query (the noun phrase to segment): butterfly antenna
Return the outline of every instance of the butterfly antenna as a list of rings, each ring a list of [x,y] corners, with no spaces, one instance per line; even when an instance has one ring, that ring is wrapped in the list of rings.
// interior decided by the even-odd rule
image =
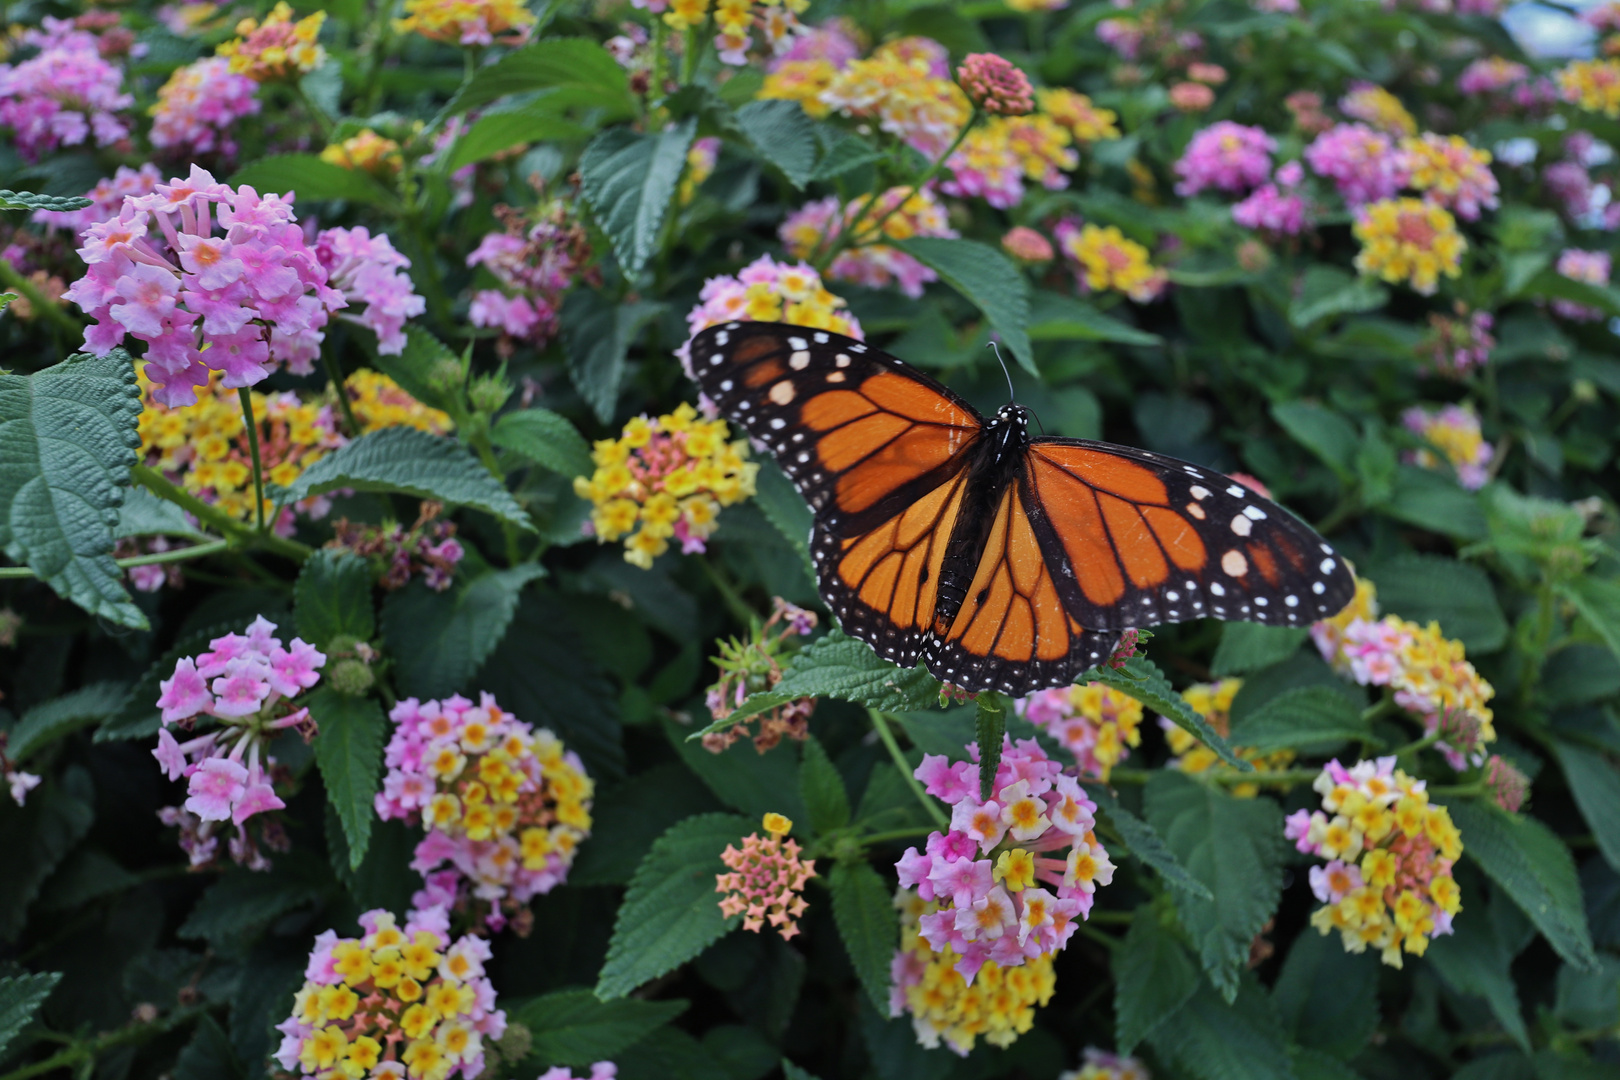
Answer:
[[[1010,376],[1010,372],[1005,363],[999,351],[999,348],[996,342],[992,341],[988,345],[993,350],[1006,378],[1009,389],[1010,400],[1016,402],[1016,393]]]

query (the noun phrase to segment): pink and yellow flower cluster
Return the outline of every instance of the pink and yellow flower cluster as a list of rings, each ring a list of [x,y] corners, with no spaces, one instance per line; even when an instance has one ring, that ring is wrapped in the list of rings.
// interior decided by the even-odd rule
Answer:
[[[718,905],[725,918],[743,914],[743,929],[758,933],[767,921],[787,941],[800,932],[796,922],[807,906],[802,894],[809,880],[816,876],[814,861],[801,858],[801,848],[795,840],[785,839],[793,823],[781,814],[766,813],[761,824],[767,836],[754,833],[744,838],[741,849],[729,844],[720,857],[730,872],[716,875],[716,892],[724,894]]]
[[[282,0],[261,21],[251,17],[243,18],[235,28],[237,37],[221,44],[216,50],[216,55],[228,59],[231,73],[241,74],[259,83],[292,79],[321,67],[326,61],[326,51],[317,41],[326,17],[326,11],[318,11],[302,19],[294,20],[291,6]]]
[[[521,43],[538,19],[521,0],[405,0],[405,18],[394,21],[395,31],[402,33],[417,33],[426,39],[468,46],[486,46],[494,44],[499,35],[504,42]]]
[[[1140,745],[1139,728],[1143,718],[1143,705],[1134,698],[1099,682],[1037,691],[1015,703],[1018,713],[1061,743],[1076,759],[1081,774],[1107,780],[1111,770],[1129,755],[1130,749]]]
[[[222,57],[208,57],[177,69],[159,90],[157,102],[149,108],[153,123],[150,136],[154,148],[173,150],[190,155],[217,152],[227,158],[236,156],[237,147],[230,130],[244,117],[257,114],[262,106],[257,96],[258,85],[254,80],[232,71],[229,60]]]
[[[779,262],[764,254],[734,276],[724,275],[707,279],[700,294],[700,303],[686,315],[690,337],[709,327],[732,321],[784,322],[813,329],[824,329],[864,341],[864,332],[844,299],[827,290],[818,272],[806,263]],[[690,376],[690,357],[687,343],[675,353]]]
[[[1482,488],[1489,479],[1489,467],[1495,456],[1495,447],[1483,438],[1478,415],[1469,406],[1449,405],[1434,411],[1415,405],[1402,413],[1402,424],[1436,449],[1422,448],[1406,452],[1403,459],[1422,468],[1454,470],[1459,484],[1470,491]]]
[[[1118,291],[1141,304],[1156,299],[1168,285],[1168,272],[1152,265],[1150,253],[1144,245],[1125,236],[1116,225],[1100,226],[1093,223],[1079,224],[1068,218],[1059,223],[1054,232],[1060,250],[1073,264],[1082,292]]]
[[[1212,683],[1195,683],[1181,692],[1182,699],[1223,737],[1231,736],[1231,705],[1242,685],[1243,679],[1225,678]],[[1196,774],[1227,769],[1218,754],[1171,720],[1161,717],[1159,723],[1170,751],[1174,756],[1168,765],[1185,773]],[[1234,745],[1233,750],[1241,758],[1254,766],[1256,774],[1281,771],[1292,763],[1296,755],[1289,748],[1265,753]],[[1258,794],[1260,782],[1244,782],[1228,788],[1238,798],[1252,798]]]
[[[835,194],[812,202],[786,217],[778,233],[789,255],[806,260],[848,230],[852,235],[852,245],[839,253],[826,270],[829,278],[878,289],[895,284],[907,297],[921,298],[925,284],[937,280],[937,273],[913,257],[881,240],[903,240],[918,236],[954,238],[959,234],[949,225],[946,211],[930,189],[893,188],[873,199],[843,204]]]

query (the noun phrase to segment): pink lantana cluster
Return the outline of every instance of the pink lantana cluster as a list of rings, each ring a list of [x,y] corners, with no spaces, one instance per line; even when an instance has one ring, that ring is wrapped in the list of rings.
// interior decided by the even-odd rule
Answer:
[[[553,1067],[540,1075],[536,1080],[615,1080],[618,1074],[616,1064],[606,1061],[599,1061],[592,1064],[589,1075],[576,1078],[569,1068],[562,1066]]]
[[[561,297],[585,269],[591,251],[584,228],[570,218],[560,199],[545,207],[535,220],[503,207],[504,232],[489,233],[465,261],[468,267],[484,266],[501,285],[500,289],[478,289],[473,295],[468,315],[474,326],[499,330],[507,342],[522,340],[541,348],[557,333]]]
[[[38,42],[43,47],[37,55],[16,65],[0,64],[0,125],[11,128],[18,151],[32,162],[62,146],[78,146],[90,140],[99,146],[112,146],[129,136],[129,126],[116,114],[134,105],[134,96],[122,91],[122,71],[102,57],[96,35],[81,31],[57,32]]]
[[[536,729],[503,710],[487,692],[477,704],[458,695],[441,701],[402,700],[389,714],[396,728],[384,754],[388,772],[374,805],[380,818],[422,822],[428,832],[416,847],[411,865],[428,883],[417,905],[471,908],[495,931],[517,916],[519,931],[527,931],[527,902],[564,882],[580,842],[590,834],[593,787],[579,758],[546,729]]]
[[[155,164],[143,163],[138,170],[120,164],[113,177],[100,180],[85,196],[92,201],[90,206],[71,211],[37,210],[32,220],[49,227],[67,229],[77,238],[90,225],[110,220],[118,215],[127,198],[150,194],[163,179],[161,172]]]
[[[864,341],[864,333],[857,318],[848,311],[846,301],[828,291],[816,270],[806,263],[779,262],[764,254],[733,276],[723,275],[706,280],[700,294],[700,303],[687,313],[689,340],[674,351],[690,378],[690,338],[709,327],[732,321],[779,321],[815,329],[825,329]]]
[[[860,55],[861,48],[856,36],[860,33],[858,26],[846,17],[835,17],[813,27],[802,27],[766,64],[767,72],[777,72],[790,63],[812,61],[825,61],[838,70]]]
[[[1423,193],[1425,200],[1450,209],[1463,220],[1476,221],[1483,210],[1499,206],[1499,185],[1490,168],[1492,157],[1489,151],[1475,148],[1459,136],[1445,136],[1430,132],[1419,137],[1403,140],[1399,155],[1403,185]]]
[[[1435,373],[1452,377],[1461,377],[1471,370],[1484,367],[1496,343],[1492,333],[1494,318],[1489,312],[1475,310],[1470,313],[1459,301],[1456,318],[1432,313],[1429,317],[1430,331],[1418,348],[1418,354],[1425,359]]]
[[[425,312],[425,299],[415,292],[411,280],[403,271],[411,265],[410,260],[395,249],[386,235],[372,236],[366,227],[324,229],[317,237],[313,252],[327,273],[329,285],[342,293],[349,306],[364,304],[364,310],[352,315],[347,311],[341,317],[372,330],[377,335],[379,355],[400,355],[406,344],[404,322]]]
[[[1261,128],[1222,120],[1198,132],[1173,168],[1181,179],[1176,186],[1176,193],[1189,197],[1208,188],[1233,193],[1247,193],[1267,180],[1271,171],[1271,154],[1276,148],[1276,141]]]
[[[1524,81],[1529,76],[1529,69],[1524,65],[1498,56],[1473,60],[1458,77],[1457,90],[1464,95],[1472,96],[1500,91]]]
[[[190,155],[217,151],[227,158],[236,156],[237,146],[230,129],[244,117],[257,114],[262,106],[257,95],[257,83],[243,74],[232,73],[229,59],[217,56],[204,58],[176,70],[158,92],[158,100],[151,108],[153,123],[150,136],[153,146]]]
[[[1309,204],[1301,189],[1304,178],[1303,166],[1297,161],[1291,161],[1278,168],[1272,181],[1262,185],[1232,208],[1233,219],[1238,225],[1278,236],[1297,236],[1309,226],[1311,217]]]
[[[1151,1074],[1143,1062],[1131,1056],[1114,1054],[1092,1046],[1088,1046],[1083,1049],[1082,1064],[1077,1070],[1068,1070],[1060,1074],[1057,1080],[1151,1080]],[[1275,8],[1271,10],[1298,10]]]
[[[913,257],[890,244],[878,242],[879,238],[901,240],[917,236],[954,238],[959,234],[950,227],[946,211],[930,189],[914,191],[908,188],[890,188],[868,206],[865,198],[846,205],[835,195],[811,202],[792,214],[779,226],[779,235],[790,255],[807,259],[850,227],[854,232],[856,245],[838,253],[826,272],[831,280],[847,281],[874,289],[895,285],[908,297],[921,298],[925,285],[938,279],[937,273]]]
[[[1592,251],[1570,248],[1563,251],[1557,260],[1556,269],[1559,274],[1574,281],[1601,286],[1609,285],[1611,270],[1611,255],[1605,251]],[[1557,314],[1573,321],[1597,321],[1605,317],[1601,309],[1567,300],[1553,300],[1552,307]]]
[[[929,793],[953,807],[950,830],[931,834],[922,853],[910,847],[896,864],[901,888],[915,889],[920,899],[943,905],[921,917],[920,932],[937,954],[949,948],[960,958],[954,968],[969,983],[988,960],[1006,969],[1062,949],[1092,908],[1096,887],[1111,883],[1115,867],[1093,833],[1096,807],[1073,777],[1047,756],[1035,740],[1006,740],[988,800],[979,798],[978,745],[968,746],[973,761],[952,763],[943,755],[925,755],[915,774]]]
[[[985,112],[993,115],[1016,116],[1026,115],[1034,110],[1034,92],[1027,76],[1008,60],[994,53],[968,54],[957,70],[958,82],[974,105]]]
[[[102,356],[131,336],[147,344],[146,367],[157,401],[170,406],[191,405],[213,369],[222,371],[227,388],[255,385],[282,363],[295,373],[311,372],[330,313],[347,305],[342,294],[327,284],[327,274],[308,245],[287,198],[260,194],[247,185],[234,190],[193,164],[189,178],[157,185],[151,194],[127,198],[117,217],[86,228],[79,251],[89,271],[65,294],[96,320],[85,334],[85,349]],[[215,216],[225,235],[215,235]]]
[[[1075,758],[1081,774],[1107,780],[1113,767],[1129,756],[1130,748],[1140,745],[1140,727],[1143,717],[1143,706],[1138,700],[1101,683],[1094,682],[1037,691],[1014,703],[1018,713],[1061,743]]]
[[[298,729],[308,738],[315,730],[306,708],[293,708],[291,700],[317,684],[326,656],[297,637],[286,648],[275,634],[276,625],[259,616],[242,635],[232,633],[212,640],[208,652],[178,660],[170,678],[160,683],[161,726],[154,755],[170,781],[188,778],[188,796],[182,809],[200,822],[187,849],[194,866],[211,861],[217,850],[212,824],[229,821],[238,829],[230,850],[235,860],[259,869],[268,866],[242,827],[251,816],[285,807],[274,791],[270,770],[274,763],[264,752],[265,743],[287,729]],[[180,743],[171,733],[170,724],[188,732],[205,717],[218,723],[213,729]],[[168,823],[182,824],[177,812]]]
[[[802,894],[809,880],[816,876],[813,860],[802,859],[800,846],[795,840],[785,839],[793,823],[780,813],[766,813],[762,822],[767,838],[755,833],[743,838],[743,848],[728,844],[720,858],[730,872],[716,875],[716,892],[725,894],[718,904],[724,917],[743,915],[743,929],[759,933],[767,921],[787,941],[799,932],[797,921],[807,906]]]
[[[1351,208],[1391,197],[1401,188],[1402,178],[1393,140],[1387,135],[1363,124],[1339,124],[1317,136],[1304,152],[1305,160],[1314,172],[1333,181],[1339,193]]]

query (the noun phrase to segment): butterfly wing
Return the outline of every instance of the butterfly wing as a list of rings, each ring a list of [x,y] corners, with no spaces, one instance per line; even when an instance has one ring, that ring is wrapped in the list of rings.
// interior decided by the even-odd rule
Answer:
[[[1354,596],[1354,577],[1345,562],[1316,533],[1289,512],[1229,478],[1204,467],[1136,449],[1085,440],[1037,438],[1029,446],[1023,480],[1037,539],[1052,569],[1067,611],[1085,627],[1119,629],[1207,617],[1299,627],[1336,613]]]

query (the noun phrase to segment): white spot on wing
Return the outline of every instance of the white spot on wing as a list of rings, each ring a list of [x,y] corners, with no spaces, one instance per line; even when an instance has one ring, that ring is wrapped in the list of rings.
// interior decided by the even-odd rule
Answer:
[[[1199,485],[1195,485],[1190,488],[1190,492],[1195,499],[1202,500],[1210,497],[1211,493],[1209,490]]]
[[[1240,514],[1231,519],[1231,530],[1239,536],[1245,537],[1249,536],[1252,530],[1252,523],[1250,519],[1244,515]]]

